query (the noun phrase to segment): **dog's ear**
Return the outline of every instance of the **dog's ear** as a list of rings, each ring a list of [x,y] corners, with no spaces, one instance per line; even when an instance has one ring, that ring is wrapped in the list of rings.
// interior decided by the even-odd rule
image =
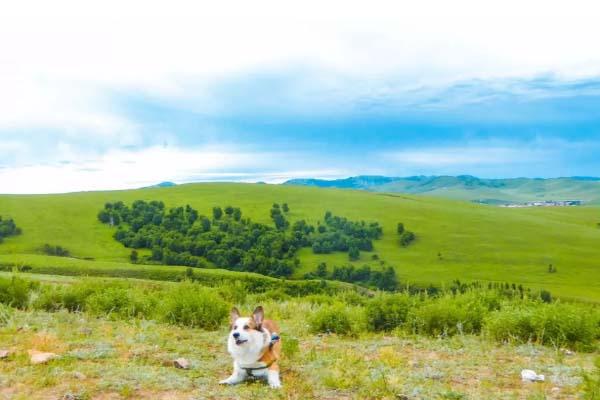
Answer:
[[[230,312],[230,321],[232,325],[235,323],[235,322],[240,316],[239,310],[235,307],[233,307]]]
[[[264,311],[262,306],[257,306],[253,313],[253,319],[257,327],[259,330],[263,322],[264,316]]]

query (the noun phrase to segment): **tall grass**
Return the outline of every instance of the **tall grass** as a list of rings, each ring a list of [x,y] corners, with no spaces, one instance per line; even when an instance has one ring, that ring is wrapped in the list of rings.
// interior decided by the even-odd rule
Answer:
[[[326,296],[322,294],[294,297],[286,293],[283,289],[251,294],[245,293],[242,284],[231,284],[213,288],[188,281],[176,283],[154,283],[87,278],[64,284],[29,282],[14,275],[10,278],[0,278],[0,303],[11,307],[54,311],[65,309],[71,312],[83,312],[114,319],[151,319],[171,324],[213,330],[224,325],[229,308],[234,304],[248,310],[259,304],[267,306],[271,317],[296,321],[301,314],[302,321],[293,322],[315,333],[332,333],[355,336],[369,332],[400,331],[422,335],[442,337],[455,335],[480,334],[498,342],[533,342],[550,346],[568,346],[581,350],[593,350],[600,340],[600,310],[596,305],[581,303],[544,303],[539,296],[514,296],[502,291],[475,289],[460,293],[447,292],[435,297],[424,294],[412,295],[405,293],[378,293],[373,298],[353,292],[343,292]]]
[[[523,342],[530,341],[553,346],[574,345],[579,348],[591,345],[600,332],[599,327],[600,315],[597,309],[587,310],[578,304],[565,304],[557,303],[549,304],[532,302],[527,304],[510,304],[488,315],[485,322],[486,333],[498,341],[516,341]]]

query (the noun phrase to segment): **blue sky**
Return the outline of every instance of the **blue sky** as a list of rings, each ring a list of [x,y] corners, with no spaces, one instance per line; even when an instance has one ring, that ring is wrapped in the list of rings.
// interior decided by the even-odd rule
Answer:
[[[251,8],[233,10],[195,2],[176,2],[152,7],[134,1],[126,7],[109,1],[85,9],[73,1],[59,1],[47,10],[17,4],[0,18],[0,126],[0,191],[16,193],[54,192],[139,187],[165,180],[180,182],[220,180],[280,182],[295,177],[341,177],[360,174],[407,175],[469,174],[484,177],[513,177],[600,176],[600,53],[595,42],[600,30],[593,16],[598,7],[592,2],[551,7],[535,0],[526,6],[509,0],[484,9],[477,2],[459,1],[451,7],[425,5],[402,6],[392,2],[379,2],[368,10],[307,2],[302,9],[288,10],[275,1]]]

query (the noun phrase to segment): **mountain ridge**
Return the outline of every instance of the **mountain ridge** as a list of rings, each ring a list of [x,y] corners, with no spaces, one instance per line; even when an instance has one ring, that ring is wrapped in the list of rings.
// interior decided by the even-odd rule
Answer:
[[[544,200],[581,200],[587,203],[600,204],[600,178],[579,176],[551,178],[480,178],[470,175],[461,175],[453,176],[447,175],[431,176],[419,175],[403,177],[395,177],[376,175],[359,175],[346,178],[329,180],[312,178],[298,179],[291,179],[282,184],[287,185],[295,185],[347,189],[354,189],[381,192],[423,194],[491,204],[506,204]]]

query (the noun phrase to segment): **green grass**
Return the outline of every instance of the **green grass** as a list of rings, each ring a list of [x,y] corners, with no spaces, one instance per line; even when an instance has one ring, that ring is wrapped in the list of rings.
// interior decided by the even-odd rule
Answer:
[[[287,202],[291,207],[290,220],[305,219],[314,224],[327,210],[354,220],[379,221],[384,227],[383,239],[375,242],[375,254],[397,268],[399,278],[405,283],[441,285],[455,279],[522,283],[527,287],[548,289],[555,295],[583,300],[600,301],[600,229],[596,226],[600,219],[600,208],[589,207],[522,209],[509,209],[475,205],[464,202],[412,195],[386,194],[289,186],[248,184],[188,184],[174,187],[105,192],[91,192],[55,195],[0,195],[0,215],[13,217],[23,231],[22,235],[6,239],[0,246],[0,265],[15,261],[42,267],[43,259],[39,257],[39,248],[45,243],[65,247],[74,257],[95,259],[84,264],[81,260],[66,259],[59,261],[50,258],[54,264],[81,262],[80,268],[104,268],[108,262],[113,269],[142,269],[147,267],[128,264],[129,251],[112,238],[113,229],[96,221],[96,215],[106,201],[162,200],[169,206],[190,205],[209,216],[213,205],[231,205],[241,207],[244,215],[261,222],[270,223],[269,209],[273,202]],[[348,263],[347,254],[315,255],[307,248],[300,251],[301,268],[295,275],[299,278],[323,260],[330,266]],[[399,247],[395,230],[398,221],[417,234],[417,240],[406,248]],[[356,265],[377,263],[370,259],[371,253],[362,253]],[[558,273],[549,274],[547,270],[550,263],[557,267]]]
[[[334,307],[312,303],[302,298],[283,300],[265,298],[261,300],[267,316],[280,322],[284,352],[281,364],[283,389],[275,392],[262,382],[245,383],[232,387],[221,387],[217,382],[230,374],[231,360],[226,352],[227,322],[201,329],[140,318],[129,318],[123,313],[116,319],[113,309],[103,312],[94,307],[83,312],[19,310],[0,304],[0,348],[12,352],[8,358],[0,361],[0,394],[9,399],[90,398],[126,399],[131,398],[178,399],[184,398],[260,399],[394,399],[402,397],[432,399],[456,398],[517,399],[554,398],[553,388],[558,387],[561,398],[574,398],[584,390],[582,377],[594,373],[593,361],[597,354],[578,352],[567,356],[562,350],[548,346],[514,343],[500,344],[481,336],[458,334],[449,338],[417,336],[403,330],[372,334],[359,329],[350,334],[314,334],[313,318],[329,318]],[[44,365],[31,365],[26,354],[30,350],[53,352],[60,357]],[[546,383],[525,384],[520,381],[520,370],[528,367],[546,375]],[[258,296],[250,294],[246,300],[237,304],[245,315],[258,303]],[[173,359],[186,357],[192,366],[188,371],[173,368]],[[351,320],[359,318],[360,308],[355,306],[355,311],[345,316]],[[160,283],[164,288],[177,288],[180,284]],[[123,288],[126,283],[112,279],[116,288]],[[146,284],[135,284],[131,290],[144,290]],[[54,277],[47,277],[46,282],[54,282]]]
[[[13,254],[9,255],[0,255],[0,273],[5,275],[15,270],[24,272],[29,276],[36,274],[42,274],[55,277],[60,280],[70,276],[129,278],[141,280],[169,281],[177,282],[189,279],[207,286],[218,287],[223,285],[241,283],[249,290],[256,292],[279,289],[293,295],[321,292],[330,293],[342,290],[355,289],[353,285],[342,282],[328,281],[323,285],[320,281],[310,280],[282,280],[253,273],[237,272],[218,269],[192,269],[180,266],[148,265],[134,265],[120,262],[83,260],[71,258],[39,255],[26,255]]]

